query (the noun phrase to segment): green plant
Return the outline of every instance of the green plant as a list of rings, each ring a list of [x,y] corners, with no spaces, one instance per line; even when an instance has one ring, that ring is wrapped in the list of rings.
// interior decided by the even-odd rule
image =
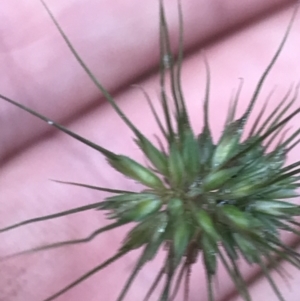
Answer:
[[[150,106],[165,141],[156,146],[131,123],[119,108],[111,96],[101,85],[82,61],[53,17],[52,18],[76,58],[119,115],[134,133],[135,141],[147,158],[149,166],[147,167],[126,156],[116,154],[74,133],[57,123],[22,105],[4,96],[2,98],[28,112],[76,139],[95,149],[105,156],[111,166],[126,176],[141,183],[146,188],[140,192],[124,191],[75,183],[66,183],[110,192],[114,195],[101,202],[52,215],[22,222],[0,230],[2,232],[37,221],[50,219],[86,210],[95,209],[108,211],[108,219],[115,220],[112,224],[96,231],[87,239],[49,245],[12,255],[16,255],[59,247],[89,240],[99,234],[132,222],[138,223],[128,234],[122,246],[115,255],[45,301],[53,300],[95,273],[130,251],[141,247],[145,247],[135,268],[118,300],[122,300],[141,267],[148,261],[152,260],[162,245],[166,245],[167,251],[166,262],[158,274],[157,279],[147,295],[147,299],[165,274],[165,284],[159,300],[171,300],[183,280],[184,274],[187,278],[199,252],[204,260],[207,277],[208,297],[210,301],[214,300],[212,281],[217,271],[217,258],[222,262],[243,298],[247,300],[251,300],[247,287],[240,273],[237,263],[237,258],[244,257],[248,263],[260,266],[274,290],[279,300],[284,300],[269,274],[266,261],[272,263],[274,256],[282,258],[299,268],[299,256],[280,240],[279,230],[287,231],[298,235],[297,222],[294,218],[300,214],[298,206],[285,200],[297,196],[296,190],[299,185],[299,161],[285,166],[286,155],[298,144],[299,128],[286,139],[283,135],[274,149],[270,145],[284,132],[288,123],[300,112],[299,108],[288,113],[297,96],[297,87],[292,95],[290,90],[282,101],[263,122],[263,109],[246,139],[241,137],[266,77],[271,70],[284,45],[293,21],[294,15],[287,31],[276,53],[260,79],[247,109],[240,118],[235,119],[235,113],[238,100],[238,94],[230,107],[224,131],[217,143],[213,141],[208,120],[210,73],[206,62],[207,81],[204,105],[204,127],[199,135],[195,135],[191,127],[181,86],[182,42],[176,61],[171,54],[169,36],[162,1],[160,7],[161,67],[161,102],[164,115],[163,123],[157,116],[149,101]],[[175,117],[166,96],[166,72],[170,73],[172,99],[175,110]],[[180,270],[173,291],[171,287],[177,270]],[[182,17],[180,12],[181,40],[182,41]]]

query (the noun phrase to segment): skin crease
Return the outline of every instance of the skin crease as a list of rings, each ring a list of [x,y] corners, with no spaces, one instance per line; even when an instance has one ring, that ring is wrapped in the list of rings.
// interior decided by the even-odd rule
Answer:
[[[75,132],[113,151],[131,156],[145,163],[137,147],[132,141],[132,134],[104,100],[70,54],[50,20],[38,1],[29,1],[27,6],[18,7],[19,1],[2,2],[1,12],[6,18],[0,28],[1,40],[1,49],[0,93],[13,98],[64,124]],[[204,92],[205,80],[201,50],[203,46],[211,68],[212,78],[210,119],[216,139],[221,132],[232,89],[238,85],[238,77],[244,77],[245,81],[238,111],[245,109],[259,77],[269,62],[281,39],[291,14],[291,8],[271,12],[285,1],[245,1],[242,6],[238,1],[209,2],[192,0],[189,5],[183,4],[186,47],[192,50],[186,58],[182,79],[185,95],[195,132],[201,131],[202,123],[202,101]],[[102,200],[108,194],[54,183],[47,179],[73,181],[113,188],[133,190],[142,189],[137,184],[123,177],[109,167],[102,155],[69,137],[56,131],[51,131],[48,126],[3,101],[0,105],[1,146],[0,194],[2,199],[0,226],[6,226],[18,221],[63,210]],[[156,1],[147,1],[138,7],[138,0],[130,0],[126,5],[121,1],[72,1],[49,1],[49,6],[82,56],[103,84],[109,91],[113,91],[117,102],[132,121],[149,138],[158,130],[141,92],[128,86],[137,83],[147,90],[157,108],[158,76],[153,70],[157,70],[158,8]],[[115,253],[129,227],[99,236],[88,244],[64,248],[23,256],[0,263],[0,300],[11,301],[41,301]],[[16,229],[1,235],[0,257],[22,250],[47,243],[84,237],[97,228],[108,223],[101,212],[92,211]],[[133,252],[57,299],[58,301],[101,300],[115,301],[133,266],[138,252]],[[300,41],[300,13],[292,29],[293,30],[283,51],[263,90],[254,113],[259,111],[261,104],[274,85],[278,86],[267,112],[278,103],[292,82],[299,81],[300,69],[295,63],[299,58],[298,48]],[[165,256],[163,251],[154,262],[149,264],[139,275],[125,300],[142,300]],[[200,255],[198,262],[193,269],[190,292],[191,300],[206,300],[205,278]],[[215,300],[242,300],[234,295],[234,286],[221,266]],[[299,272],[286,266],[293,278],[290,291],[282,279],[275,277],[287,300],[298,300]],[[276,300],[266,280],[259,278],[255,284],[249,288],[253,295],[253,300]],[[166,0],[166,8],[172,36],[176,36],[177,16],[176,5]],[[257,272],[256,268],[240,264],[247,280]],[[290,153],[289,161],[299,160],[299,146]],[[299,116],[294,119],[293,124],[298,125]],[[292,237],[285,237],[287,241],[292,241]],[[140,14],[132,13],[135,9]]]

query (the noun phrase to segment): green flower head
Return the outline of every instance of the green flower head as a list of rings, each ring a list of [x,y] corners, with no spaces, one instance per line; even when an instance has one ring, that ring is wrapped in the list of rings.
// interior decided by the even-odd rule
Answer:
[[[291,107],[297,98],[298,88],[289,90],[283,99],[267,117],[264,113],[266,105],[257,117],[252,127],[246,136],[245,129],[264,82],[284,46],[295,16],[295,12],[280,46],[259,80],[246,111],[237,119],[235,113],[238,101],[238,94],[230,105],[223,132],[218,141],[213,140],[209,122],[209,105],[210,73],[208,64],[205,60],[207,82],[203,110],[204,125],[199,134],[191,127],[181,86],[181,69],[183,57],[183,25],[181,9],[179,4],[180,36],[180,46],[177,56],[172,55],[164,8],[161,0],[160,6],[160,100],[163,113],[163,121],[159,117],[148,98],[149,103],[164,140],[155,145],[137,129],[119,108],[112,97],[102,86],[83,62],[54,18],[44,3],[44,5],[72,52],[79,62],[119,115],[135,135],[135,140],[148,162],[147,166],[140,164],[132,158],[114,153],[85,139],[34,111],[4,96],[2,98],[41,119],[76,139],[97,150],[106,157],[109,164],[123,175],[140,183],[145,188],[138,192],[124,191],[68,182],[64,183],[111,192],[113,195],[101,202],[48,216],[25,221],[0,230],[2,232],[34,222],[92,209],[105,211],[108,219],[112,220],[111,224],[94,232],[86,241],[104,232],[131,222],[135,224],[114,256],[45,300],[53,300],[130,251],[142,247],[142,253],[117,301],[123,300],[134,279],[142,267],[156,256],[161,247],[165,247],[166,259],[153,284],[145,294],[145,300],[149,299],[152,293],[160,282],[164,283],[159,300],[164,301],[173,300],[184,277],[188,275],[197,258],[203,260],[207,279],[208,301],[215,301],[212,283],[218,271],[219,264],[223,264],[243,299],[247,301],[252,300],[238,266],[238,259],[243,258],[250,264],[258,265],[268,280],[279,300],[285,300],[270,275],[269,266],[279,259],[283,259],[300,269],[300,255],[286,245],[279,236],[283,230],[299,235],[295,218],[300,215],[300,207],[291,201],[297,194],[300,176],[300,161],[290,164],[286,164],[288,154],[299,142],[300,129],[296,129],[287,139],[284,134],[289,123],[300,111],[300,107],[292,111]],[[11,256],[83,242],[83,239],[43,246]],[[168,85],[170,76],[171,97],[167,96]]]

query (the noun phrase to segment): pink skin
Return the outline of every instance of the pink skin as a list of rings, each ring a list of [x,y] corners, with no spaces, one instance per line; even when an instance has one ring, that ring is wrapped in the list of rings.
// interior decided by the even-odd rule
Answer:
[[[0,92],[64,124],[77,133],[117,153],[124,153],[144,163],[140,152],[131,140],[132,134],[106,102],[71,55],[43,8],[37,1],[30,0],[23,4],[16,0],[5,0],[1,5],[1,34],[0,57],[1,62],[0,79]],[[121,189],[136,190],[142,188],[132,181],[126,179],[109,167],[102,155],[67,136],[51,129],[45,124],[3,101],[0,105],[1,149],[0,193],[2,202],[0,227],[22,220],[71,208],[102,200],[108,194],[59,184],[47,181],[51,178]],[[201,107],[205,82],[201,51],[204,46],[211,67],[212,77],[210,120],[217,138],[221,131],[232,89],[238,85],[237,77],[245,77],[245,83],[240,101],[239,113],[246,107],[259,77],[279,44],[291,14],[291,10],[279,10],[273,14],[275,8],[290,1],[270,1],[234,1],[212,2],[191,0],[188,5],[183,5],[185,24],[185,40],[187,48],[193,50],[185,61],[183,75],[183,87],[191,118],[196,131],[200,131],[202,124]],[[141,92],[129,86],[137,83],[146,89],[157,108],[158,77],[156,73],[158,56],[158,22],[157,18],[158,6],[156,1],[111,1],[81,0],[63,1],[53,0],[48,4],[81,55],[106,88],[115,93],[115,99],[136,126],[148,136],[156,132],[156,126]],[[128,227],[101,235],[91,243],[23,256],[0,263],[0,300],[11,301],[39,301],[44,299],[111,256],[116,252]],[[101,212],[92,211],[24,227],[1,234],[0,256],[47,243],[84,237],[107,222]],[[114,301],[118,295],[137,258],[137,252],[133,252],[56,300],[60,301],[103,300]],[[296,63],[299,59],[299,34],[300,18],[299,13],[293,30],[281,56],[270,76],[259,100],[258,111],[262,102],[274,85],[278,86],[268,111],[280,100],[291,83],[299,80],[300,70]],[[142,270],[125,300],[142,300],[164,257],[163,251],[156,261]],[[200,255],[199,262],[193,268],[194,275],[190,291],[192,300],[206,300],[204,278]],[[220,267],[219,286],[215,300],[236,300],[234,286],[224,270]],[[249,288],[253,295],[253,300],[276,300],[266,280],[259,278],[257,282]],[[294,278],[291,282],[292,291],[275,275],[281,289],[287,300],[299,300],[298,284],[300,273],[287,266]],[[165,2],[172,37],[177,35],[177,16],[176,7],[171,0]],[[256,267],[241,266],[247,279],[257,272]],[[299,146],[290,155],[290,160],[299,160]],[[296,116],[294,126],[300,120]],[[294,238],[286,237],[290,242]]]

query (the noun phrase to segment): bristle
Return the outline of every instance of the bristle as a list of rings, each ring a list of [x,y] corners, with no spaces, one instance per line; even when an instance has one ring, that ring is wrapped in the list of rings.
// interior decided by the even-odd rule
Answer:
[[[119,227],[124,225],[126,223],[122,222],[116,222],[104,227],[102,227],[94,231],[89,235],[86,237],[82,239],[70,240],[45,245],[16,253],[5,256],[0,259],[0,263],[2,261],[6,261],[13,258],[18,257],[22,255],[30,254],[42,251],[50,250],[68,246],[71,246],[79,244],[83,244],[91,241],[97,236],[103,233]]]
[[[75,281],[71,283],[64,288],[59,291],[51,296],[43,300],[44,301],[50,301],[54,300],[60,296],[64,294],[71,289],[79,284],[106,267],[126,254],[128,252],[120,252],[110,258],[108,260],[92,269],[83,275]]]

